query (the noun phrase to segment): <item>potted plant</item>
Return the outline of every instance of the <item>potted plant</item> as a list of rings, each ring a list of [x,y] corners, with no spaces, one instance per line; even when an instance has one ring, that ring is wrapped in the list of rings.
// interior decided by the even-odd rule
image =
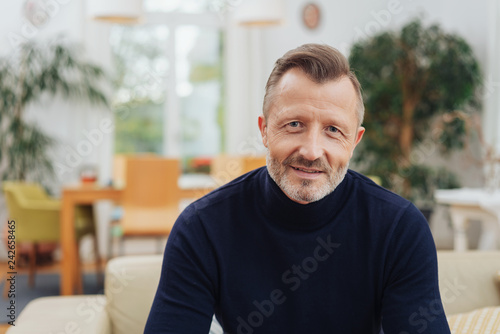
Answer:
[[[108,106],[108,100],[101,87],[105,76],[102,69],[82,59],[80,49],[60,41],[53,43],[40,43],[28,42],[20,46],[18,52],[7,57],[0,58],[0,180],[10,179],[21,180],[29,179],[40,181],[53,175],[53,163],[48,151],[51,146],[55,144],[55,140],[45,133],[35,124],[28,122],[23,118],[26,108],[40,100],[42,96],[56,96],[68,100],[78,100],[104,106]]]
[[[56,144],[55,140],[45,133],[35,124],[25,121],[24,116],[26,108],[39,101],[42,96],[56,96],[68,100],[77,100],[105,106],[108,105],[108,99],[102,92],[101,82],[106,78],[102,69],[82,59],[80,49],[60,41],[53,43],[41,44],[30,42],[21,45],[16,53],[0,58],[0,180],[29,180],[44,183],[54,175],[53,160],[49,154],[49,149]],[[46,258],[50,260],[55,246],[49,243],[40,245],[37,249],[37,259]],[[28,252],[29,248],[23,248],[20,244],[19,257]]]
[[[380,176],[384,186],[416,202],[421,207],[429,207],[433,201],[433,189],[438,188],[449,188],[459,186],[458,179],[445,168],[433,168],[425,163],[435,151],[447,153],[454,149],[464,147],[466,130],[464,118],[454,116],[457,110],[462,110],[466,114],[473,114],[478,108],[477,90],[481,80],[480,68],[472,50],[465,40],[457,35],[444,32],[438,25],[424,26],[420,20],[414,19],[397,32],[392,31],[384,32],[355,44],[351,50],[349,60],[362,85],[366,112],[364,124],[367,130],[354,159],[365,173]]]

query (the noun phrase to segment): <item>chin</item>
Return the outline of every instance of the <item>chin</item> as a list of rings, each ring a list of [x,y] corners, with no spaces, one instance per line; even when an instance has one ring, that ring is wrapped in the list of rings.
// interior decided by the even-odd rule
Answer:
[[[305,187],[301,185],[293,185],[295,186],[284,185],[283,190],[290,198],[298,202],[307,203],[315,202],[320,200],[332,193],[334,189],[333,189],[327,185],[323,185],[314,187],[309,186]]]
[[[332,193],[343,180],[348,170],[349,164],[339,167],[335,172],[331,171],[318,179],[306,179],[300,178],[293,174],[291,167],[282,165],[278,160],[271,157],[268,150],[267,159],[267,168],[270,176],[281,189],[290,199],[303,204],[319,201],[328,195]]]

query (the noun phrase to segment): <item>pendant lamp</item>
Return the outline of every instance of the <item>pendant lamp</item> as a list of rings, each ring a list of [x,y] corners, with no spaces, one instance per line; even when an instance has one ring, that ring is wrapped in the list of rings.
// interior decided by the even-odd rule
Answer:
[[[284,0],[243,0],[235,9],[233,19],[241,25],[253,27],[279,25],[283,23],[285,15],[285,9]]]
[[[140,19],[143,13],[143,9],[142,0],[87,0],[87,12],[89,17],[95,20],[113,23],[131,24],[139,22]]]

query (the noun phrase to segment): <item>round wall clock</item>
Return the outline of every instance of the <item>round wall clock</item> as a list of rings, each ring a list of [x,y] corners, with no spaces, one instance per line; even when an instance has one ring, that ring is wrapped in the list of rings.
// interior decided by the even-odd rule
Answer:
[[[49,17],[45,8],[44,3],[40,0],[25,0],[23,7],[24,15],[35,27],[39,27],[43,25],[48,21]]]
[[[303,22],[306,27],[311,30],[316,29],[319,25],[321,18],[321,13],[320,9],[317,4],[311,3],[309,3],[304,6],[302,13],[302,16]]]

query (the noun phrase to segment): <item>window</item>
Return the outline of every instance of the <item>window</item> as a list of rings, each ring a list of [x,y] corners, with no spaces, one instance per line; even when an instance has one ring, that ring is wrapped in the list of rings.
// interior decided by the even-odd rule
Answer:
[[[222,20],[214,13],[210,13],[208,1],[164,1],[150,0],[145,2],[145,10],[154,11],[147,15],[144,24],[133,26],[119,26],[112,28],[110,40],[116,68],[117,90],[113,106],[116,116],[115,153],[155,152],[159,154],[180,157],[185,162],[195,157],[213,156],[221,152],[224,133],[223,82],[222,70],[223,58],[223,41]]]
[[[115,153],[150,152],[161,154],[163,150],[163,132],[164,114],[166,102],[166,79],[170,71],[168,58],[166,56],[166,41],[169,36],[169,29],[165,26],[116,26],[112,31],[110,41],[113,53],[117,80],[116,84],[117,88],[113,106],[116,116]]]
[[[220,153],[223,112],[221,97],[222,93],[222,82],[221,73],[222,63],[220,54],[221,34],[217,29],[207,29],[191,25],[179,27],[176,31],[177,85],[177,94],[180,99],[181,120],[182,128],[182,149],[183,155],[188,157],[205,156],[212,156]]]

